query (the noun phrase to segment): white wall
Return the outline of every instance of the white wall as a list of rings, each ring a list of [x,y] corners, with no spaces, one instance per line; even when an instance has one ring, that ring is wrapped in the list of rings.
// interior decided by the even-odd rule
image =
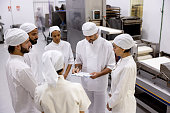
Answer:
[[[10,27],[10,25],[15,24],[21,24],[25,22],[29,22],[34,23],[34,19],[33,4],[33,0],[11,0],[11,5],[10,4],[10,0],[1,0],[0,3],[0,9],[1,7],[0,15],[2,19],[0,21],[4,23],[5,25],[4,27],[5,29]],[[11,12],[8,11],[8,6],[10,6],[12,7],[12,13],[11,15]],[[17,11],[16,6],[20,6],[20,11]],[[13,22],[12,20],[12,16],[10,16],[13,15]]]
[[[162,35],[161,42],[160,51],[162,51],[166,52],[170,54],[170,0],[165,0],[164,12],[163,23]]]
[[[161,19],[161,14],[162,4],[163,2],[159,0],[145,0],[144,3],[143,23],[143,25],[142,38],[147,39],[152,42],[160,43],[159,42],[160,35]],[[170,19],[169,21],[170,15],[170,2],[169,0],[165,0],[164,14],[162,30],[161,40],[160,47],[160,51],[163,51],[170,54],[170,43],[169,45],[170,39]]]
[[[161,14],[162,0],[145,0],[143,6],[143,21],[142,30],[143,28],[142,34],[142,38],[146,39],[152,42],[158,43],[159,41],[160,30],[161,20]]]
[[[0,12],[1,20],[0,21],[6,25],[4,26],[5,28],[9,28],[9,27],[12,23],[11,13],[8,11],[8,6],[10,6],[10,1],[8,0],[2,0],[0,1],[0,5],[1,11]]]
[[[130,16],[130,0],[106,0],[106,5],[112,5],[110,6],[120,7],[121,9],[121,16]]]

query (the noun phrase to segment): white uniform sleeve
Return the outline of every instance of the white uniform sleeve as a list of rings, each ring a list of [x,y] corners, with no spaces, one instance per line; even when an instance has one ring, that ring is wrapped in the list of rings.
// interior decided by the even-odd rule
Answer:
[[[130,72],[134,72],[132,70],[132,68],[125,68],[121,71],[123,72],[120,72],[120,79],[116,87],[116,89],[114,92],[113,91],[111,95],[112,95],[108,103],[109,103],[109,107],[112,108],[118,104],[120,101],[121,103],[121,100],[127,95],[128,89],[127,91],[128,87],[128,84],[127,84],[132,73]]]
[[[26,53],[25,55],[24,53],[24,58],[27,64],[31,67],[31,60],[29,54],[31,53]]]
[[[26,69],[21,69],[23,70],[19,71],[18,75],[18,79],[20,83],[25,89],[26,90],[30,93],[30,94],[34,99],[34,92],[36,87],[36,83],[33,77],[32,76],[32,72],[30,68],[24,68]]]
[[[35,52],[33,53],[29,53],[24,56],[25,58],[26,63],[29,65],[33,74],[33,76],[36,82],[36,84],[41,84],[44,80],[44,79],[40,70],[41,70],[40,67],[41,67],[40,62],[40,60],[37,54]]]
[[[76,55],[75,64],[82,64],[81,57],[80,53],[82,48],[81,47],[78,41],[76,48]]]
[[[74,59],[71,47],[70,43],[69,46],[69,55],[68,64],[74,64]]]
[[[79,92],[80,102],[79,107],[80,111],[86,111],[90,105],[91,103],[88,97],[81,84],[80,85],[80,94]]]
[[[40,111],[43,112],[43,109],[40,104],[41,104],[41,100],[43,92],[42,86],[38,86],[37,88],[36,86],[35,93],[34,100],[36,108]]]
[[[107,64],[107,68],[111,69],[111,71],[114,67],[116,63],[115,58],[115,54],[113,50],[113,47],[110,43],[109,47],[108,60]]]

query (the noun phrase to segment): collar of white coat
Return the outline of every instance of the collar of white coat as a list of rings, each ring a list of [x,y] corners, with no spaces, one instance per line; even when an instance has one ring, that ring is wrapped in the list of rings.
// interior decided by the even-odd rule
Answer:
[[[99,37],[92,43],[95,45],[99,44],[100,40],[101,37],[97,36]]]
[[[94,42],[93,40],[93,44],[88,42],[87,40],[86,40],[89,45],[94,46],[100,45],[101,39],[103,37],[98,36],[98,37]]]
[[[64,76],[62,75],[58,75],[59,80],[60,79],[64,79]]]
[[[24,57],[23,56],[10,54],[10,58],[13,59],[18,59],[24,62]]]
[[[30,52],[28,53],[35,51],[36,49],[35,45],[32,45],[31,49],[30,47]]]
[[[132,58],[132,55],[129,55],[129,56],[122,58],[119,60],[118,65],[121,61],[122,62],[126,61]]]
[[[60,46],[62,44],[62,40],[60,40],[60,42],[58,44],[53,41],[51,42],[53,45]]]
[[[122,60],[127,60],[133,57],[131,56],[133,55],[129,55],[129,56],[122,58]]]

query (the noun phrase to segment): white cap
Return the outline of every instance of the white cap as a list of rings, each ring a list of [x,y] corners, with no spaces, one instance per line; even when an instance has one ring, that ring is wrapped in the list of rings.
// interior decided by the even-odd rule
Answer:
[[[95,23],[91,22],[87,22],[83,24],[82,27],[83,35],[86,36],[91,36],[97,33],[98,32],[98,28]]]
[[[129,49],[133,47],[135,43],[134,42],[133,38],[128,34],[121,34],[117,36],[116,36],[114,40],[113,39],[113,43],[120,47],[120,48],[125,49]]]
[[[64,65],[64,57],[62,53],[56,50],[48,50],[50,51],[46,51],[42,56],[42,61],[44,70],[43,71],[43,75],[44,75],[46,80],[48,83],[49,84],[54,85],[55,87],[56,81],[58,77],[57,77],[58,75],[56,71],[61,70],[59,69],[63,69]]]
[[[4,35],[5,40],[5,44],[8,45],[12,46],[16,46],[25,42],[29,37],[27,33],[21,29],[17,28],[12,28],[14,29],[9,29],[5,31],[5,37]]]
[[[57,26],[53,26],[51,27],[50,27],[49,31],[50,33],[50,37],[52,33],[52,32],[56,30],[59,31],[60,31],[60,28]]]
[[[37,28],[34,24],[30,23],[25,23],[21,25],[20,28],[21,29],[25,31],[26,33],[30,33],[32,31]]]

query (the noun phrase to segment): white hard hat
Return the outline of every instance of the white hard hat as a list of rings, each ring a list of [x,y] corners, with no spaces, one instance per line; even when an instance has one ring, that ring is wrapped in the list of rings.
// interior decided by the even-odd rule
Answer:
[[[8,29],[5,33],[5,37],[4,35],[5,40],[5,44],[8,45],[12,46],[16,46],[25,42],[29,37],[27,33],[21,29],[17,28],[12,28],[14,29]]]
[[[128,34],[123,34],[116,36],[114,40],[113,39],[113,43],[120,47],[120,48],[125,49],[129,49],[133,47],[135,43],[134,42],[133,38]]]
[[[97,33],[98,32],[98,28],[95,23],[91,22],[87,22],[83,24],[82,27],[83,35],[86,36],[91,36]]]
[[[25,31],[26,33],[30,33],[32,31],[37,28],[34,24],[30,23],[25,23],[21,25],[20,28],[21,29]]]

